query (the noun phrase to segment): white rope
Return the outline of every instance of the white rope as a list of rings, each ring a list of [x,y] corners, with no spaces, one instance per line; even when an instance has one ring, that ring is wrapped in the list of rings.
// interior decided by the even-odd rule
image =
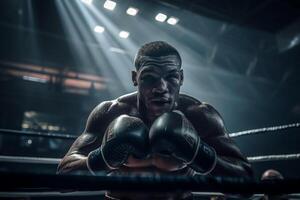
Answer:
[[[247,157],[248,160],[253,163],[253,162],[257,162],[272,161],[276,161],[281,160],[279,161],[286,160],[295,160],[300,158],[300,153],[296,154],[292,154],[278,155],[269,155],[259,156],[251,157]]]
[[[247,135],[254,134],[270,132],[292,128],[296,128],[300,127],[300,123],[291,123],[293,124],[289,124],[277,126],[267,127],[256,129],[248,130],[239,132],[231,133],[228,135],[231,137],[235,137]]]
[[[30,197],[70,197],[74,196],[78,197],[83,196],[96,196],[101,197],[105,195],[105,191],[70,191],[63,192],[55,191],[45,192],[41,191],[35,192],[16,192],[18,191],[13,192],[9,192],[1,191],[0,193],[0,197],[9,198]],[[229,195],[224,195],[223,193],[213,192],[192,192],[193,196],[198,197],[209,197],[213,196],[218,197],[233,197],[235,196]],[[300,194],[298,193],[294,193],[292,194],[284,195],[284,197],[288,197],[291,198],[300,199]],[[263,197],[263,194],[255,194],[249,199],[255,199],[259,197]]]
[[[66,196],[64,197],[73,196],[98,196],[100,197],[105,195],[105,192],[103,191],[81,191],[61,192],[57,191],[45,192],[41,191],[37,192],[7,192],[3,191],[5,192],[0,192],[0,197],[12,198],[13,197],[59,197]],[[218,196],[226,196],[222,193],[214,192],[192,192],[193,195],[197,197],[201,197]]]
[[[61,159],[57,158],[51,158],[33,157],[15,156],[6,156],[0,155],[0,162],[7,162],[20,163],[24,163],[41,164],[59,164],[59,163]]]
[[[62,139],[68,139],[75,140],[78,136],[67,134],[50,133],[38,132],[23,131],[4,129],[0,129],[0,134],[14,134],[19,135],[30,136],[35,137],[33,136],[40,137],[46,137]],[[268,132],[272,132],[276,131],[281,130],[292,128],[296,128],[300,127],[300,123],[298,122],[299,123],[295,123],[277,126],[267,127],[260,128],[243,131],[232,133],[229,134],[230,137],[235,137],[253,134],[263,133]]]
[[[74,196],[78,197],[79,196],[95,196],[95,195],[99,196],[104,196],[105,192],[103,191],[75,191],[69,192],[71,191],[63,192],[56,191],[46,192],[41,191],[35,192],[2,192],[1,190],[0,195],[0,197],[12,198],[15,197],[53,197],[70,196]]]

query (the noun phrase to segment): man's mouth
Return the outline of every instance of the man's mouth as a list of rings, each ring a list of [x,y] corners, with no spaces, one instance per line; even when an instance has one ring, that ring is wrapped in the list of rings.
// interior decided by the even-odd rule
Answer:
[[[167,105],[171,103],[171,100],[167,98],[157,98],[153,99],[149,102],[152,102],[150,103],[156,106],[160,106],[159,107]]]

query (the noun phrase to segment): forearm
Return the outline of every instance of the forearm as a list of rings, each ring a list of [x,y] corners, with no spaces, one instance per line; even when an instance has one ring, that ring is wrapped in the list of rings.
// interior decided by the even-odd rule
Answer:
[[[189,165],[192,167],[199,173],[206,174],[210,174],[216,176],[229,176],[251,178],[253,177],[253,173],[250,165],[246,159],[237,151],[229,151],[229,147],[228,149],[223,149],[223,154],[227,150],[227,154],[231,154],[231,156],[222,156],[221,152],[216,152],[215,148],[203,142],[202,141],[197,149],[193,162]]]
[[[217,162],[215,167],[211,173],[211,175],[218,176],[232,176],[236,177],[253,178],[253,172],[251,167],[249,163],[245,161],[240,160],[238,161],[235,159],[231,158],[221,157],[220,156],[217,158]]]
[[[72,154],[64,157],[59,164],[57,171],[58,174],[66,174],[73,173],[79,171],[84,171],[88,172],[89,171],[87,165],[87,156],[86,156],[79,154]]]

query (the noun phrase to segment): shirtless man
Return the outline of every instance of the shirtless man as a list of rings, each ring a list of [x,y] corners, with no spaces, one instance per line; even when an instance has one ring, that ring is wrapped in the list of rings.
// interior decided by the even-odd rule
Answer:
[[[136,70],[132,72],[132,82],[137,88],[136,92],[122,96],[114,100],[102,102],[90,113],[85,130],[74,143],[59,165],[58,172],[62,174],[82,170],[88,170],[93,174],[99,171],[104,171],[116,173],[122,172],[161,173],[177,175],[193,175],[197,174],[245,177],[252,177],[252,170],[247,160],[242,154],[231,138],[229,137],[220,114],[210,105],[202,102],[190,96],[179,93],[183,80],[183,71],[181,67],[181,58],[177,50],[166,42],[156,41],[144,45],[139,49],[134,62]],[[177,196],[170,199],[183,199]],[[114,192],[108,195],[115,197]]]

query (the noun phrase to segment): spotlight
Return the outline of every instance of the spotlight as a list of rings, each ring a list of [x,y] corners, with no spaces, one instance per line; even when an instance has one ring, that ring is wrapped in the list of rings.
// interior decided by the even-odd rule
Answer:
[[[95,26],[94,31],[98,33],[103,33],[105,29],[104,27],[100,26]]]
[[[172,25],[176,25],[178,22],[179,21],[178,18],[172,17],[170,17],[167,21],[168,24]]]
[[[167,18],[167,15],[163,14],[164,13],[160,13],[156,15],[155,19],[160,22],[164,22]]]
[[[93,0],[81,0],[82,2],[88,5],[92,4]]]
[[[122,38],[126,38],[124,39],[129,38],[127,37],[131,34],[129,32],[125,31],[121,31],[119,34],[119,36]]]
[[[106,0],[103,6],[105,6],[103,7],[109,10],[114,10],[115,6],[116,6],[116,2],[110,0]]]
[[[127,12],[128,15],[134,16],[138,13],[138,9],[137,8],[129,7],[126,12]]]

